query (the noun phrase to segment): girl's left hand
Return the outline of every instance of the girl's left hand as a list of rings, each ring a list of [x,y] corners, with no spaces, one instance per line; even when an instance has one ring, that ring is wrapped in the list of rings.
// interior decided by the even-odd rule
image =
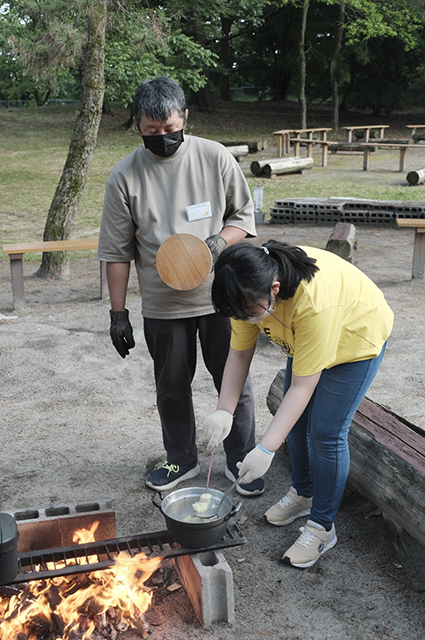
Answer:
[[[243,484],[248,484],[261,477],[268,471],[275,454],[271,452],[266,452],[257,445],[252,451],[248,453],[242,462],[237,463],[239,470],[239,482]]]

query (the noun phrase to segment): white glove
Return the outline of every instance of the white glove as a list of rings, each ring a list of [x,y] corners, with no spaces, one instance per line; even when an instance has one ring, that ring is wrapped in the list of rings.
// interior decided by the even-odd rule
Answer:
[[[267,451],[261,448],[258,444],[254,449],[247,454],[242,462],[237,463],[239,470],[239,481],[243,484],[248,484],[261,477],[268,471],[275,454]]]
[[[209,440],[207,448],[209,450],[221,443],[230,433],[233,421],[233,416],[230,412],[223,410],[216,410],[205,418],[203,425],[203,429]]]

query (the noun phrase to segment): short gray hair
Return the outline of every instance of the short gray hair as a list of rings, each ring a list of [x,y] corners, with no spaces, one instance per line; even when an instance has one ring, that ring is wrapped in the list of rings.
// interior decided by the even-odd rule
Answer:
[[[178,115],[183,118],[183,123],[186,124],[186,101],[184,93],[180,86],[168,77],[162,76],[155,79],[143,81],[136,90],[134,101],[134,110],[136,125],[139,128],[141,117],[144,115],[150,119],[161,123],[166,122],[171,115],[173,111],[177,111]]]

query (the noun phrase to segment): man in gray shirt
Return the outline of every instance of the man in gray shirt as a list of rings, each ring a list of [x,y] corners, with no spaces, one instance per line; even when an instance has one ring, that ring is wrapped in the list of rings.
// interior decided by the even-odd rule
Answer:
[[[169,287],[161,280],[155,265],[156,254],[163,241],[177,233],[191,233],[206,241],[214,260],[224,248],[256,234],[252,201],[247,183],[236,161],[225,147],[216,142],[184,134],[187,112],[184,93],[178,85],[166,76],[142,82],[135,94],[135,120],[145,143],[116,165],[109,176],[106,188],[99,241],[98,257],[107,263],[107,276],[111,302],[110,335],[119,354],[124,358],[135,345],[126,304],[126,295],[131,261],[135,261],[141,294],[145,340],[154,363],[157,400],[167,461],[149,474],[146,482],[149,487],[158,490],[167,490],[199,474],[195,437],[196,433],[191,387],[196,365],[197,341],[199,336],[204,361],[218,392],[231,338],[229,321],[215,313],[211,300],[212,273],[201,286],[189,291],[178,291]],[[232,481],[238,474],[237,464],[255,445],[254,402],[249,378],[244,387],[234,417],[229,415],[229,433],[223,442],[227,463],[225,474]],[[259,495],[265,490],[262,478],[248,485],[238,485],[238,491],[244,495]]]

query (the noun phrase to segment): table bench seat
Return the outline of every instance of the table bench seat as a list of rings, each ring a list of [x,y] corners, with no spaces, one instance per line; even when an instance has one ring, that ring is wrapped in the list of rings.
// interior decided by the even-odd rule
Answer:
[[[422,279],[424,275],[425,259],[425,218],[397,218],[396,220],[398,228],[415,228],[414,247],[412,269],[412,278],[417,278]]]
[[[304,145],[307,146],[307,157],[313,158],[313,145],[317,145],[322,147],[322,166],[325,167],[327,166],[328,154],[328,148],[333,146],[337,144],[336,142],[324,140],[320,140],[305,138],[300,138],[290,138],[290,142],[294,145],[294,156],[299,156],[300,145]]]
[[[341,128],[347,132],[347,142],[352,142],[352,138],[353,132],[358,131],[364,131],[365,142],[369,142],[370,133],[373,129],[379,131],[379,137],[383,138],[384,136],[385,129],[389,127],[389,125],[363,125],[361,126],[345,126]]]
[[[4,254],[9,255],[10,261],[13,299],[13,308],[17,309],[25,306],[25,297],[23,267],[23,256],[27,253],[36,253],[53,252],[77,250],[97,250],[98,244],[98,238],[94,239],[80,239],[70,240],[33,242],[10,244],[4,244],[2,247]],[[100,298],[104,299],[107,291],[106,270],[106,263],[100,260]]]

